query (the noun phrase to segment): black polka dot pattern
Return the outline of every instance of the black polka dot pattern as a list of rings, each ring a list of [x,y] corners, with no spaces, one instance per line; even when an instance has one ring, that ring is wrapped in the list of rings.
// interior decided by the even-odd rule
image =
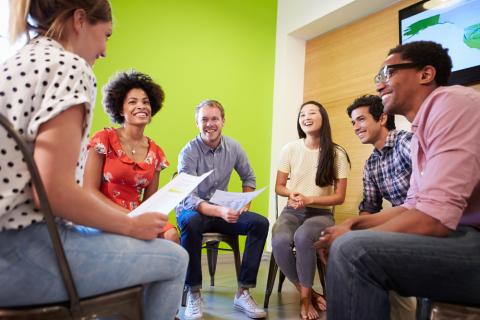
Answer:
[[[97,85],[92,70],[85,60],[63,49],[59,43],[44,37],[40,37],[33,40],[19,51],[16,55],[3,63],[0,74],[0,112],[7,117],[18,132],[30,143],[32,148],[40,126],[71,106],[84,104],[86,108],[86,119],[87,127],[82,138],[81,154],[77,163],[76,182],[82,184],[83,170],[86,154],[87,135],[93,114],[90,109],[95,105],[96,89]],[[21,153],[13,140],[0,127],[0,230],[21,229],[43,220],[43,214],[34,207],[29,173]]]

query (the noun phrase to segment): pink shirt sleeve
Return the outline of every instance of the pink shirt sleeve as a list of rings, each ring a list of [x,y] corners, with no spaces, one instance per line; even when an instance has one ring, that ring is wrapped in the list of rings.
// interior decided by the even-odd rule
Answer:
[[[464,92],[455,92],[463,87],[455,86],[453,87],[439,88],[431,94],[423,104],[412,125],[415,137],[412,141],[412,161],[413,169],[410,189],[404,206],[410,209],[415,208],[433,217],[450,229],[456,229],[468,205],[473,192],[480,180],[480,100],[478,94],[469,95]]]

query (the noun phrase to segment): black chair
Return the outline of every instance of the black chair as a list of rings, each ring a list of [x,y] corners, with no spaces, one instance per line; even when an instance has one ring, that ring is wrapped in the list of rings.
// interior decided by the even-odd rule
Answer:
[[[239,241],[238,235],[232,235],[221,233],[216,233],[210,232],[208,233],[202,233],[202,249],[207,249],[207,259],[210,278],[210,285],[214,287],[214,278],[216,270],[217,261],[218,255],[218,251],[229,251],[233,252],[234,257],[236,274],[238,279],[241,263]],[[184,287],[182,298],[182,306],[185,307],[186,305],[186,299],[188,288]],[[230,249],[226,248],[220,248],[219,246],[220,242],[224,242],[230,246]],[[179,173],[174,171],[171,178],[172,179]]]
[[[469,320],[480,320],[480,305],[472,306],[462,305],[432,301],[431,304],[431,308],[428,319],[433,320],[454,320],[458,319]]]
[[[267,279],[267,283],[265,293],[264,304],[264,308],[268,308],[269,302],[270,297],[272,292],[275,281],[276,276],[278,269],[274,256],[272,251],[270,259],[269,268]],[[326,290],[325,281],[326,269],[319,256],[317,254],[317,268],[322,288],[323,288],[323,294],[326,298]],[[283,284],[285,280],[285,276],[280,269],[278,288],[278,292],[280,293],[282,289]],[[278,195],[275,195],[275,207],[276,219],[278,219],[279,212],[278,203]],[[292,250],[296,250],[293,247]]]
[[[95,296],[86,298],[79,297],[59,235],[56,223],[42,182],[31,151],[21,135],[12,127],[7,118],[0,114],[0,121],[1,125],[7,132],[9,137],[14,139],[22,153],[32,178],[32,183],[36,190],[40,202],[41,210],[44,214],[48,230],[53,246],[62,278],[68,293],[69,300],[53,304],[43,305],[34,305],[18,307],[0,307],[0,319],[87,319],[99,317],[120,317],[123,319],[143,319],[143,287],[140,285]]]
[[[417,311],[416,320],[455,320],[459,319],[466,320],[480,320],[480,305],[467,305],[455,304],[446,302],[432,301],[426,298],[417,298]]]

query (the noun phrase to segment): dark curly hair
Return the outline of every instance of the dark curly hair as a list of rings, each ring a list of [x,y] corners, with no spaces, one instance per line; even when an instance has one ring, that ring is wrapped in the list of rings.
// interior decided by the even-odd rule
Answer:
[[[123,124],[125,119],[122,114],[124,100],[130,90],[136,88],[141,89],[145,92],[149,99],[151,107],[151,111],[152,117],[162,108],[165,96],[161,87],[153,81],[151,77],[135,70],[129,70],[131,71],[121,72],[113,76],[103,88],[103,105],[105,110],[110,117],[111,121],[118,124]]]
[[[379,121],[381,116],[384,112],[384,107],[381,99],[379,96],[371,95],[364,95],[354,100],[354,102],[347,108],[347,112],[350,118],[353,111],[354,110],[360,107],[368,106],[368,110],[370,114],[371,114],[375,121]],[[396,129],[395,122],[395,118],[393,114],[387,114],[387,118],[386,127],[388,131]]]
[[[447,85],[451,72],[452,66],[452,62],[447,48],[443,48],[440,44],[430,41],[415,41],[395,47],[389,51],[388,55],[395,54],[400,54],[401,58],[417,64],[419,69],[429,65],[434,67],[436,71],[435,81],[438,86],[443,86]]]

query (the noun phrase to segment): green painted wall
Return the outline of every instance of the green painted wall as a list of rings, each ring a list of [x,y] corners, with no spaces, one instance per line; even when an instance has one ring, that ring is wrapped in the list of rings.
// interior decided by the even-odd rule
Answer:
[[[218,99],[226,108],[226,121],[224,133],[239,141],[245,149],[257,176],[257,187],[268,185],[271,141],[276,11],[276,0],[170,0],[142,1],[112,0],[114,19],[113,34],[108,44],[107,58],[98,60],[94,68],[100,88],[105,84],[110,76],[117,71],[133,68],[148,74],[161,85],[166,93],[165,107],[155,116],[145,133],[163,148],[172,166],[161,172],[161,187],[165,184],[176,169],[178,154],[185,144],[198,133],[194,121],[194,107],[201,101],[208,98]],[[111,125],[101,106],[101,89],[99,91],[92,132]],[[254,201],[252,209],[266,216],[268,211],[268,192],[266,191]],[[233,173],[230,187],[230,191],[241,191],[240,182],[237,175]]]

